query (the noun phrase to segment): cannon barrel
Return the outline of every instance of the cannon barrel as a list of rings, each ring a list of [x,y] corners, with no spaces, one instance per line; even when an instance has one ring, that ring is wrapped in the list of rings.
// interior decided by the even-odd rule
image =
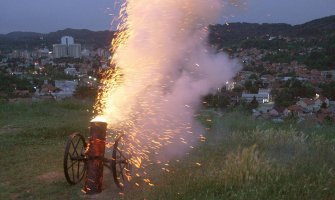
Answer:
[[[106,141],[106,137],[107,123],[105,122],[94,122],[96,121],[90,123],[90,136],[87,151],[87,158],[88,156],[87,165],[87,175],[85,181],[84,192],[87,194],[93,194],[102,193],[103,172],[104,164],[103,158],[104,159]]]

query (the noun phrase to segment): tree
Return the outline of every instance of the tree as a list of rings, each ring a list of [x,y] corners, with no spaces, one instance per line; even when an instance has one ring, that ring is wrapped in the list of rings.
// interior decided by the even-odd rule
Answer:
[[[328,84],[324,84],[319,87],[322,89],[322,93],[321,94],[326,97],[333,100],[335,99],[335,83],[334,81]]]
[[[246,90],[250,91],[253,86],[252,82],[249,80],[247,80],[244,84],[244,86]]]
[[[90,87],[82,86],[78,86],[74,94],[75,97],[80,99],[84,99],[88,98],[89,99],[94,99],[97,95],[97,91],[98,93],[97,89]]]
[[[250,102],[248,106],[250,110],[251,109],[256,109],[259,105],[259,104],[255,96],[254,96],[252,101]]]
[[[321,106],[322,109],[326,109],[327,107],[327,103],[325,102],[323,102]]]
[[[293,93],[287,88],[286,88],[282,90],[276,95],[274,102],[275,100],[275,106],[280,108],[284,108],[294,104],[295,102],[295,98]]]
[[[257,75],[253,73],[253,74],[250,75],[249,79],[252,80],[257,80],[258,78],[258,76]]]

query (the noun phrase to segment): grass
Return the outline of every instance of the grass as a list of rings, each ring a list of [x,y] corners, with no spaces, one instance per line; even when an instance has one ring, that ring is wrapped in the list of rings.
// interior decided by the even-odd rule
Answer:
[[[150,187],[143,184],[139,187],[133,186],[120,196],[109,175],[106,176],[104,192],[92,199],[222,199],[262,199],[266,200],[293,199],[335,199],[335,126],[317,127],[310,124],[301,124],[297,125],[289,121],[282,124],[275,124],[265,121],[256,121],[245,113],[235,112],[220,114],[211,110],[205,110],[200,113],[199,118],[206,127],[206,142],[200,143],[185,156],[176,160],[171,160],[169,164],[169,173],[161,170],[162,166],[158,164],[149,166],[150,176],[156,187]],[[68,186],[62,173],[62,158],[67,136],[71,133],[78,130],[87,134],[87,128],[90,117],[90,104],[74,101],[50,102],[27,104],[0,104],[0,179],[0,199],[82,199],[86,198],[80,192],[81,186]]]
[[[70,189],[61,178],[62,174],[62,162],[63,152],[67,136],[71,133],[77,131],[85,132],[88,125],[90,115],[87,111],[88,105],[78,101],[68,101],[64,102],[52,102],[5,104],[0,105],[0,164],[1,168],[0,173],[1,180],[0,187],[0,199],[71,199],[76,192]]]

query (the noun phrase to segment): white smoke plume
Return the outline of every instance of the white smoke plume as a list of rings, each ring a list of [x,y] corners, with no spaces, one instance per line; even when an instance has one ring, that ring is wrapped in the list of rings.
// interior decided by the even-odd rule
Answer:
[[[223,2],[218,0],[128,0],[124,10],[127,16],[122,27],[126,27],[127,37],[119,45],[114,52],[113,62],[116,66],[117,71],[121,74],[117,87],[110,76],[105,81],[104,90],[99,100],[101,105],[102,115],[107,118],[111,129],[124,132],[133,136],[133,140],[139,141],[136,148],[145,154],[157,153],[160,149],[173,154],[182,152],[184,147],[188,148],[199,135],[195,130],[199,130],[194,115],[201,105],[203,96],[216,91],[224,85],[226,81],[230,80],[240,68],[238,64],[223,53],[217,53],[208,45],[208,25],[218,23],[223,7]]]

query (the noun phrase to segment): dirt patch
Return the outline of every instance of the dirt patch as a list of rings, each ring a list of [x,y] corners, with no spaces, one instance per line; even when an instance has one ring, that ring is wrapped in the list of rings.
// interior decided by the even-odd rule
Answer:
[[[63,177],[64,179],[64,177],[63,173],[59,172],[47,172],[47,173],[37,176],[37,179],[43,182],[50,183],[61,180]]]

